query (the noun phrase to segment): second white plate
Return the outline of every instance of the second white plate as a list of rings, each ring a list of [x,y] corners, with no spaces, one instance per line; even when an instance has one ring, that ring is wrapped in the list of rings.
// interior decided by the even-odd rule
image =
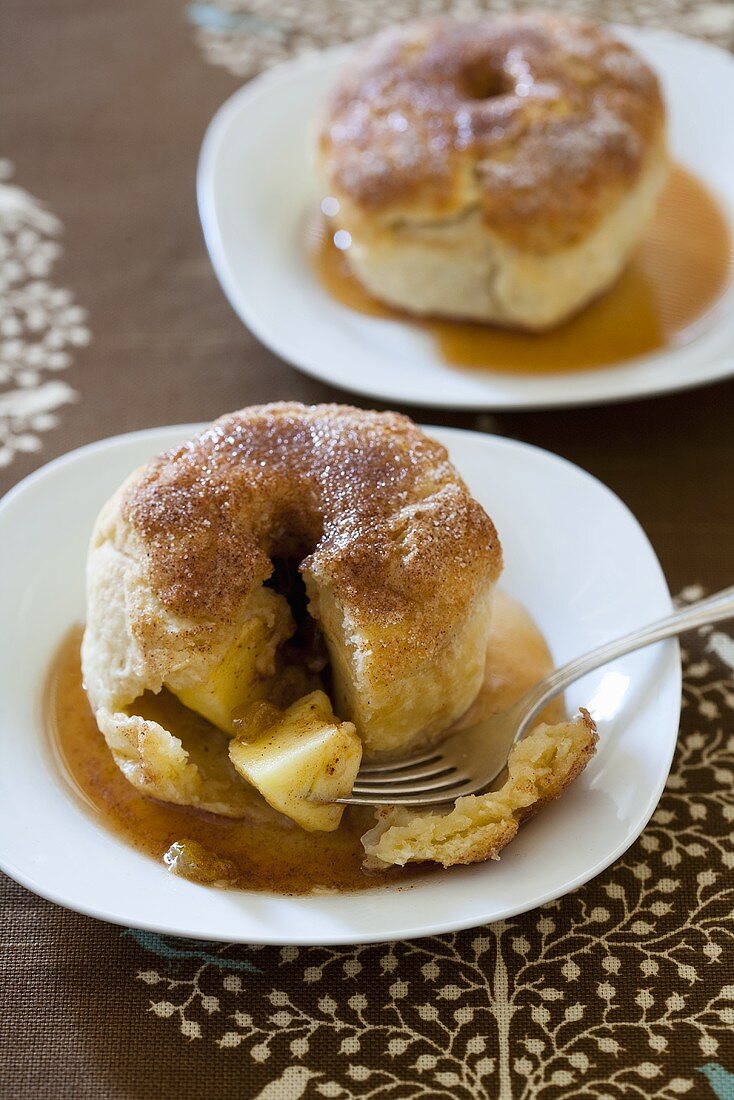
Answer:
[[[730,287],[696,337],[684,346],[605,369],[534,376],[451,368],[442,361],[429,334],[407,323],[362,315],[333,301],[315,278],[304,253],[303,221],[320,196],[311,166],[310,145],[320,104],[351,46],[320,53],[279,66],[240,90],[222,106],[210,125],[202,147],[198,176],[199,208],[208,249],[218,278],[235,311],[262,342],[295,366],[335,386],[388,402],[440,407],[509,408],[582,405],[627,399],[709,383],[734,373],[734,288]],[[699,176],[716,196],[734,226],[734,143],[725,117],[726,105],[734,101],[734,59],[721,49],[664,31],[618,28],[618,32],[646,57],[662,80],[670,118],[670,137],[674,158]]]

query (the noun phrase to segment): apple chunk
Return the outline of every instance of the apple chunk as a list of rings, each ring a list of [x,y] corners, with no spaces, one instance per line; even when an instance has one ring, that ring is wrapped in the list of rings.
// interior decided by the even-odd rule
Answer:
[[[192,677],[185,668],[167,685],[185,706],[200,714],[226,733],[233,733],[232,711],[264,697],[271,687],[276,670],[276,654],[281,643],[293,633],[295,626],[286,599],[263,586],[250,597],[249,614],[241,626],[239,634],[221,657],[218,664],[202,680],[200,672]]]
[[[242,733],[230,742],[229,754],[234,767],[245,780],[256,787],[270,805],[308,831],[334,831],[339,825],[344,807],[333,803],[334,799],[347,796],[351,792],[361,761],[362,747],[353,723],[338,721],[325,692],[316,691],[299,699],[284,711],[263,703],[253,711],[251,724],[245,718],[236,722]]]

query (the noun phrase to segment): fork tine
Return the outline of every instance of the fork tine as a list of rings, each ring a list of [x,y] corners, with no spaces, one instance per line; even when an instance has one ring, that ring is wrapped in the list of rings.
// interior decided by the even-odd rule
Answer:
[[[366,774],[360,769],[355,782],[361,786],[368,786],[389,784],[402,785],[412,781],[435,778],[441,775],[445,775],[456,770],[452,764],[444,759],[439,759],[434,763],[393,773]]]
[[[401,806],[425,806],[451,802],[458,798],[472,793],[480,788],[470,780],[465,779],[459,784],[436,791],[420,794],[404,794],[396,796],[395,792],[383,794],[372,793],[366,794],[355,794],[335,801],[339,803],[348,805],[387,806],[397,804]]]
[[[360,769],[360,774],[365,776],[373,774],[385,774],[391,772],[399,772],[414,766],[422,766],[440,759],[439,753],[435,751],[427,753],[423,753],[413,757],[381,763],[369,764],[363,765]]]
[[[374,794],[387,795],[395,799],[402,799],[403,795],[421,795],[425,793],[454,788],[472,781],[466,775],[457,773],[456,769],[454,769],[431,781],[406,784],[391,783],[380,786],[375,785],[365,786],[357,782],[354,787],[352,793],[358,795],[370,796]]]

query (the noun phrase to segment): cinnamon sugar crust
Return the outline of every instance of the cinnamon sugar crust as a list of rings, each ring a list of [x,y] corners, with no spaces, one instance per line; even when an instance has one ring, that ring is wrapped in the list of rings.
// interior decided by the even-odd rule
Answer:
[[[657,78],[643,60],[604,28],[575,16],[537,14],[492,16],[469,22],[441,19],[409,24],[382,33],[349,61],[332,95],[322,126],[319,145],[322,166],[329,186],[342,205],[345,225],[349,217],[389,228],[424,220],[460,218],[477,209],[492,232],[519,249],[543,252],[570,245],[588,233],[620,198],[635,187],[650,155],[663,139],[664,107]]]
[[[326,583],[357,619],[407,627],[406,646],[434,649],[464,607],[500,573],[501,551],[494,525],[451,466],[446,450],[403,415],[362,411],[348,406],[287,403],[248,408],[223,417],[189,442],[158,457],[138,474],[126,490],[121,512],[142,542],[150,585],[167,609],[186,618],[223,621],[235,615],[252,590],[272,574],[272,557],[296,557],[303,573],[320,587]],[[410,623],[423,637],[410,637]]]

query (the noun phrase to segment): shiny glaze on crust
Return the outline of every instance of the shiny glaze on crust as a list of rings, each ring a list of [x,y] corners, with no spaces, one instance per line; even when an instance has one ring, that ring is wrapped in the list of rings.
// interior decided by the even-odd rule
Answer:
[[[370,316],[398,319],[429,332],[443,361],[458,367],[533,374],[544,374],[601,367],[680,345],[696,335],[697,323],[716,302],[732,278],[732,240],[727,220],[714,198],[696,177],[680,167],[674,167],[656,212],[632,260],[614,286],[575,317],[548,333],[533,335],[470,322],[415,318],[397,311],[371,297],[351,271],[345,253],[333,244],[332,233],[319,214],[307,224],[306,243],[317,277],[332,298],[350,308]]]
[[[664,109],[657,78],[641,58],[602,27],[578,17],[535,13],[464,21],[444,19],[409,24],[382,33],[347,63],[328,104],[320,135],[321,162],[328,186],[345,208],[344,225],[349,230],[349,217],[370,216],[392,225],[402,218],[419,224],[422,218],[452,218],[479,207],[493,232],[520,249],[544,251],[570,245],[589,232],[620,196],[636,184],[652,146],[662,140]]]
[[[433,865],[366,874],[362,866],[364,854],[359,838],[375,821],[370,809],[350,808],[336,833],[308,834],[282,817],[275,821],[271,812],[253,820],[233,820],[148,798],[135,789],[119,770],[98,728],[82,686],[79,653],[81,626],[67,634],[54,660],[47,682],[45,716],[52,749],[66,781],[96,824],[160,863],[171,845],[182,840],[196,842],[209,852],[214,866],[226,860],[237,888],[303,895],[315,889],[353,891],[397,883],[409,884],[418,874],[435,872]],[[472,721],[504,707],[552,667],[548,648],[534,623],[521,607],[498,591],[489,646],[485,684],[466,719]],[[188,750],[200,757],[226,745],[226,737],[164,689],[157,697],[148,692],[131,710],[161,721],[181,737]],[[545,720],[562,720],[562,705],[555,700]]]

